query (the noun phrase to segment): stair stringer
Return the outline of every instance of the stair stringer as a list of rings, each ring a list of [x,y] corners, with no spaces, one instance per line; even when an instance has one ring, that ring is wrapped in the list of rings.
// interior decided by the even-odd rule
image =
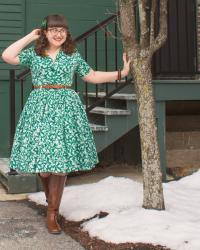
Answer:
[[[107,128],[108,126],[108,131],[104,132],[94,132],[94,136],[97,150],[98,153],[105,149],[106,148],[127,133],[132,129],[138,125],[137,105],[135,100],[127,100],[127,109],[131,111],[131,115],[125,115],[105,116],[105,121]]]

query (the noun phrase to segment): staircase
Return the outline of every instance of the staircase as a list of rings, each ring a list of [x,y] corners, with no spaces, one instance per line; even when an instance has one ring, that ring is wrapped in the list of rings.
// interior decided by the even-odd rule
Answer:
[[[91,127],[94,132],[94,135],[96,144],[97,152],[100,152],[132,129],[138,125],[137,114],[136,97],[134,93],[130,94],[124,93],[117,93],[113,95],[108,99],[106,99],[104,103],[100,106],[98,106],[89,111],[88,115]],[[89,103],[92,103],[96,97],[96,93],[88,92]],[[98,99],[105,97],[105,92],[99,92]]]

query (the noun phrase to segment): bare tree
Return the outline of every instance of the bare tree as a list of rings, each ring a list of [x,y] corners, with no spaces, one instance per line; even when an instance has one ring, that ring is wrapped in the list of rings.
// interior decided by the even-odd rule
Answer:
[[[162,178],[159,147],[158,141],[155,106],[152,81],[151,62],[153,54],[162,46],[167,37],[167,0],[118,0],[120,15],[120,27],[122,34],[123,46],[131,62],[131,73],[133,77],[136,91],[138,108],[138,114],[140,133],[142,157],[143,179],[144,196],[143,201],[143,208],[165,210],[162,183]],[[156,18],[159,18],[159,30],[156,32],[155,26]]]

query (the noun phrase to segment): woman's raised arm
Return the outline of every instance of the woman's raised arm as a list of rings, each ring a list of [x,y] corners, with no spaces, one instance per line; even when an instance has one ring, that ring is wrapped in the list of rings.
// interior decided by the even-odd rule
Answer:
[[[19,58],[18,56],[22,49],[23,49],[29,44],[33,41],[39,38],[40,34],[40,29],[34,29],[32,32],[20,39],[13,43],[7,48],[3,51],[2,55],[2,59],[7,63],[15,65],[18,65],[19,63]]]

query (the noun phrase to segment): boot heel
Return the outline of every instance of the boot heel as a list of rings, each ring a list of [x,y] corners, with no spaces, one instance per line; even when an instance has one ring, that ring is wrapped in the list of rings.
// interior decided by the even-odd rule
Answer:
[[[52,234],[61,234],[61,230],[62,231],[60,226],[57,221],[57,213],[54,211],[48,211],[47,216],[47,224],[48,232]]]

